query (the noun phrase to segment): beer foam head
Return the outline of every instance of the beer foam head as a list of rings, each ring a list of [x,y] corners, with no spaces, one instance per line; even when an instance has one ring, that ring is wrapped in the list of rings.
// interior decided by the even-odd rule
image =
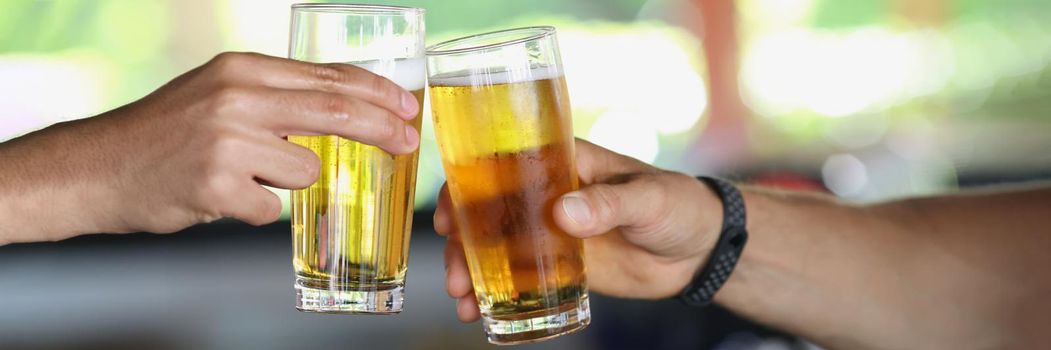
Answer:
[[[511,67],[497,71],[490,71],[486,69],[475,69],[438,74],[430,77],[430,81],[431,85],[440,86],[476,86],[493,85],[515,83],[544,80],[560,78],[563,74],[559,67],[551,65],[552,66],[533,66],[523,69],[514,69]]]
[[[419,58],[414,58],[390,60],[382,60],[351,63],[357,66],[384,77],[392,81],[404,89],[410,91],[420,90],[424,88],[426,79],[426,59],[421,57]]]

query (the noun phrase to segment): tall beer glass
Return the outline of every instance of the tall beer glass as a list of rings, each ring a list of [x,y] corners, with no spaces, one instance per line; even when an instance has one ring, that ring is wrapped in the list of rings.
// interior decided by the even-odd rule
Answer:
[[[497,344],[512,344],[542,340],[583,329],[590,321],[590,317],[581,240],[569,236],[554,225],[551,212],[557,197],[578,188],[570,108],[554,27],[529,27],[495,32],[448,41],[428,48],[432,115],[457,222],[488,341]]]
[[[413,206],[418,153],[394,156],[376,147],[335,136],[293,136],[288,140],[313,150],[322,161],[319,180],[308,188],[291,192],[296,305],[297,309],[310,312],[387,314],[400,312],[402,308]],[[414,94],[422,105],[426,75],[423,9],[386,6],[329,4],[297,4],[292,6],[292,20],[289,58],[320,63],[350,63],[387,78]],[[421,121],[418,115],[411,123],[419,130]]]

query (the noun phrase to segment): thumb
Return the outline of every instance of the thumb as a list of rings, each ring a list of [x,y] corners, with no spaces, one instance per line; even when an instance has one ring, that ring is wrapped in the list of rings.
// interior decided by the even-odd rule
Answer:
[[[575,139],[576,164],[579,178],[586,183],[605,182],[610,179],[624,174],[641,173],[652,173],[659,170],[639,160],[615,152],[581,139]]]
[[[562,196],[553,207],[553,215],[556,225],[568,234],[575,237],[584,238],[602,234],[619,227],[648,227],[659,219],[664,209],[664,200],[655,181],[645,180],[649,177],[642,178],[618,184],[594,184]]]

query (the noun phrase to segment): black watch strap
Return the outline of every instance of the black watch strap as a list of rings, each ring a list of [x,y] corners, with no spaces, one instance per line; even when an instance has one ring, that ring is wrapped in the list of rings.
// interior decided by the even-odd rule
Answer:
[[[743,198],[737,188],[727,181],[710,177],[700,176],[696,178],[709,186],[721,199],[723,207],[723,222],[718,241],[710,253],[707,261],[680,295],[680,299],[691,306],[704,306],[710,304],[715,294],[728,279],[741,255],[747,239],[745,206]]]

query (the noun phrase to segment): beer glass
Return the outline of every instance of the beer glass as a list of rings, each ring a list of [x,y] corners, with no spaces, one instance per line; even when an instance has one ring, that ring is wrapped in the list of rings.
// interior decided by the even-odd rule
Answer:
[[[463,247],[488,339],[495,344],[513,344],[543,340],[583,329],[590,321],[590,315],[581,240],[569,236],[553,224],[552,210],[559,197],[578,188],[570,108],[554,27],[529,27],[482,34],[444,42],[428,48],[429,86],[434,126]]]
[[[417,166],[418,153],[394,156],[376,147],[335,136],[290,136],[288,140],[313,150],[322,162],[318,181],[306,189],[293,191],[291,200],[296,302],[297,309],[310,312],[386,314],[402,311]],[[422,106],[426,73],[423,9],[388,6],[329,4],[297,4],[293,5],[289,58],[317,63],[349,63],[386,77],[415,95]],[[422,121],[418,116],[410,122],[419,130]]]

